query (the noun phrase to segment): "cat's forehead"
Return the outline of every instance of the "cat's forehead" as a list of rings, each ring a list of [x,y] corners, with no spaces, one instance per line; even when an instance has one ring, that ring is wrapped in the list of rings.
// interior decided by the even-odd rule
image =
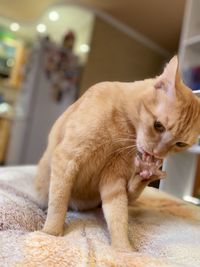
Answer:
[[[170,109],[172,110],[165,109],[167,110],[158,108],[155,113],[154,112],[156,118],[164,124],[166,128],[168,128],[170,130],[175,128],[177,124],[178,121],[180,120],[181,114],[182,113],[178,112],[172,108]]]

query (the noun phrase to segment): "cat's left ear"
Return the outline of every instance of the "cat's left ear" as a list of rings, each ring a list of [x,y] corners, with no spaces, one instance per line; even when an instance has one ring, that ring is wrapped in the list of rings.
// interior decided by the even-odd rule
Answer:
[[[158,90],[160,89],[165,91],[167,95],[171,98],[175,98],[176,96],[176,90],[177,86],[180,82],[181,81],[179,69],[178,57],[176,56],[174,56],[169,62],[166,66],[162,74],[156,78],[155,88]]]

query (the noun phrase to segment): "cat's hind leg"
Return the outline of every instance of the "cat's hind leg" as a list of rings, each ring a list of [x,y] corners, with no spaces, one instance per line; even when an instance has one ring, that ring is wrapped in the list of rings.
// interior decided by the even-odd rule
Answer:
[[[48,152],[48,150],[46,150],[41,159],[38,165],[37,174],[35,180],[35,186],[37,193],[38,202],[41,207],[41,208],[46,209],[48,205],[49,183],[50,185],[50,155]]]
[[[75,158],[59,146],[53,154],[51,164],[51,178],[50,183],[49,194],[48,211],[46,221],[42,231],[48,234],[57,236],[63,234],[65,219],[73,185],[77,176],[78,170],[77,162]]]

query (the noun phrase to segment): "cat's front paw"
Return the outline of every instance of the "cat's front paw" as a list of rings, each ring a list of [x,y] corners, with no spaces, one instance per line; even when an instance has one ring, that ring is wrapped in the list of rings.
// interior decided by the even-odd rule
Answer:
[[[142,179],[142,181],[147,181],[151,182],[156,180],[164,178],[166,176],[166,172],[161,171],[160,168],[162,166],[163,160],[157,159],[156,160],[153,156],[147,155],[143,155],[142,157],[136,156],[135,161],[136,170],[136,174],[139,175]]]
[[[63,229],[51,228],[45,227],[40,231],[49,235],[58,236],[63,236],[64,234],[64,227]]]
[[[122,253],[130,253],[135,252],[135,250],[131,245],[130,243],[122,244],[120,242],[116,244],[112,244],[112,248],[117,252]]]

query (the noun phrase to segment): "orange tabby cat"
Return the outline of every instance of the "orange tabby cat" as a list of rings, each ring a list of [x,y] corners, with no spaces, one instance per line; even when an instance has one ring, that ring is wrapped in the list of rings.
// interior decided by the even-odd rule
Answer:
[[[93,86],[75,103],[66,110],[58,119],[50,132],[48,146],[39,163],[36,184],[43,206],[48,206],[48,212],[43,231],[53,235],[62,235],[68,206],[74,209],[84,210],[97,207],[101,202],[111,238],[111,242],[114,247],[122,249],[129,249],[130,245],[128,237],[128,202],[136,199],[147,184],[152,180],[161,178],[166,174],[159,170],[163,158],[170,153],[182,151],[194,144],[200,131],[200,106],[198,98],[194,96],[191,90],[185,86],[179,77],[177,57],[173,57],[162,74],[156,78],[132,83],[108,82],[103,82]]]

